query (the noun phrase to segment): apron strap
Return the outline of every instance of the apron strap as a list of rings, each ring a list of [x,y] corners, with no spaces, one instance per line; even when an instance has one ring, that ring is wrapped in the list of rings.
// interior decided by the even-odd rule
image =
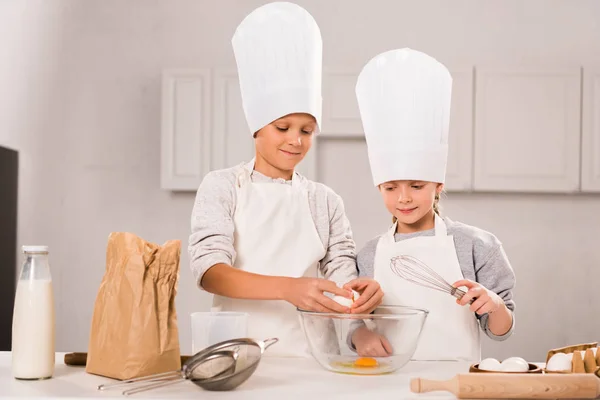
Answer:
[[[397,222],[394,222],[383,237],[386,243],[395,243],[395,235],[397,228]]]
[[[238,188],[239,188],[246,184],[247,183],[251,182],[251,175],[254,168],[255,161],[254,157],[250,162],[246,163],[243,168],[238,174],[236,178],[236,184]]]
[[[246,183],[251,182],[251,176],[255,166],[255,158],[252,158],[252,160],[245,164],[243,170],[238,174],[236,182],[237,186],[240,187]],[[296,188],[300,188],[300,180],[296,171],[294,171],[292,175],[292,187]]]
[[[436,213],[435,214],[434,219],[435,227],[435,236],[438,237],[442,237],[447,236],[447,228],[445,223],[441,217]]]
[[[447,228],[445,223],[441,217],[435,212],[434,218],[434,222],[435,236],[438,237],[443,237],[447,236]],[[395,235],[397,227],[397,222],[394,222],[385,235],[386,241],[389,243],[395,243]]]

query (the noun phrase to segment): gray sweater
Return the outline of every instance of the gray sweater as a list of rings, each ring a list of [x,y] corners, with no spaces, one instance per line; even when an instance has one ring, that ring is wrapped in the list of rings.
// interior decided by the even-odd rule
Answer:
[[[206,270],[219,263],[233,265],[236,257],[234,245],[234,226],[233,217],[237,202],[235,186],[236,176],[244,167],[244,163],[231,168],[209,172],[204,178],[197,192],[191,218],[191,234],[189,238],[188,251],[192,268],[198,287]],[[357,277],[356,258],[356,249],[350,225],[346,215],[341,197],[325,185],[311,181],[296,172],[295,177],[307,191],[310,210],[316,229],[326,251],[324,258],[320,262],[320,271],[323,277],[332,280],[341,285]],[[291,181],[270,178],[254,170],[251,176],[253,182],[291,185]],[[288,244],[294,247],[294,242]],[[297,252],[303,252],[300,247]]]
[[[444,216],[448,235],[453,235],[457,256],[464,278],[477,282],[500,296],[504,301],[508,309],[514,312],[515,306],[512,292],[515,285],[515,275],[500,241],[492,234],[481,229],[452,220]],[[374,263],[377,244],[381,235],[369,241],[362,249],[357,256],[359,276],[373,277]],[[488,337],[498,341],[505,340],[514,332],[514,313],[513,316],[513,326],[505,335],[499,336],[493,334],[488,327],[488,314],[480,316],[476,315],[479,320],[481,327]],[[406,234],[395,233],[396,242],[420,236],[433,236],[435,232],[431,229],[424,231]]]

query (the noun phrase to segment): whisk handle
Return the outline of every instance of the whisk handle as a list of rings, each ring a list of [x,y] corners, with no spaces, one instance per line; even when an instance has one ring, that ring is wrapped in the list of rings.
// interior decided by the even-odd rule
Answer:
[[[186,380],[180,377],[176,377],[174,378],[170,378],[162,381],[158,381],[145,386],[138,387],[133,389],[126,390],[121,393],[126,396],[127,396],[161,387],[179,383],[180,383]]]
[[[466,292],[462,290],[457,288],[453,288],[451,291],[451,295],[460,300],[466,293]],[[476,299],[471,299],[469,303],[470,304],[472,304],[475,300]]]
[[[122,381],[116,383],[99,385],[97,388],[99,390],[103,390],[115,388],[123,386],[127,386],[132,384],[136,384],[142,382],[146,382],[161,381],[167,379],[171,379],[178,378],[182,379],[181,371],[170,371],[168,372],[145,376]]]

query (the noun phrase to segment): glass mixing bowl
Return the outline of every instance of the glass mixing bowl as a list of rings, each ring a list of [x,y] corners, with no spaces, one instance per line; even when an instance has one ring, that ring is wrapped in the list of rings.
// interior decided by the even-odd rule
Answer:
[[[314,312],[298,309],[306,339],[312,355],[321,366],[328,370],[341,373],[371,375],[390,373],[400,369],[409,362],[415,351],[428,313],[427,310],[401,306],[380,306],[371,314],[347,314]]]

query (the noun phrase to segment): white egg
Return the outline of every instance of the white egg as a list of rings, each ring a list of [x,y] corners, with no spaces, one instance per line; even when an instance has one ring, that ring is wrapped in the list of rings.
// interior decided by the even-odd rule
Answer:
[[[591,349],[595,357],[597,354],[597,347]]]
[[[501,363],[497,360],[493,358],[486,358],[480,362],[478,368],[482,370],[491,371],[500,371],[501,369]]]
[[[585,352],[587,351],[583,350],[581,352],[580,350],[581,358],[584,359],[585,357]]]
[[[571,361],[572,353],[570,358],[568,354],[560,353],[556,353],[549,359],[546,368],[549,371],[571,371]]]
[[[503,363],[508,361],[517,360],[518,360],[524,363],[528,364],[526,360],[520,357],[512,357],[505,359],[503,362]]]
[[[357,292],[353,290],[353,299],[349,299],[349,298],[337,295],[333,297],[333,300],[342,305],[346,307],[350,307],[358,298],[359,296],[358,292]]]
[[[573,353],[568,353],[567,356],[568,357],[570,362],[572,362],[573,357]]]
[[[514,359],[510,359],[504,360],[501,364],[501,370],[507,372],[526,372],[529,370],[529,366],[527,362],[521,359],[513,358]]]

